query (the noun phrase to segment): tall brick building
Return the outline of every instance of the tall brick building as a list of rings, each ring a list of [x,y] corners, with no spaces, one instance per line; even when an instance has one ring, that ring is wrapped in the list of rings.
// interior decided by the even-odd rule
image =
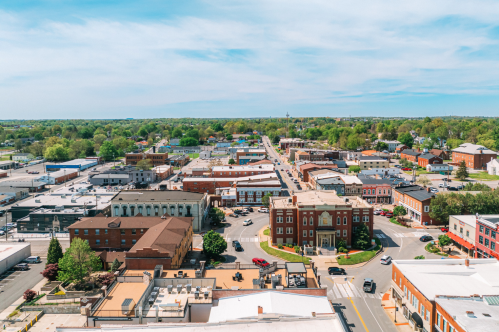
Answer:
[[[272,244],[283,244],[283,243],[324,247],[335,247],[340,238],[345,240],[349,248],[352,244],[353,233],[361,223],[365,223],[369,230],[371,238],[373,234],[373,208],[358,197],[349,197],[341,198],[337,196],[335,191],[309,191],[297,193],[291,197],[270,198],[270,219]]]
[[[487,166],[485,165],[492,160],[497,158],[497,153],[483,146],[469,143],[464,143],[457,148],[452,150],[452,161],[454,165],[460,164],[463,160],[468,168],[485,170]]]
[[[216,178],[228,178],[245,177],[249,176],[265,174],[274,172],[275,168],[273,164],[261,164],[257,165],[249,165],[215,166],[213,167],[211,173],[211,177]]]
[[[138,164],[136,163],[141,160],[150,159],[154,167],[155,166],[170,164],[169,163],[168,153],[127,153],[125,156],[125,164],[134,166]]]

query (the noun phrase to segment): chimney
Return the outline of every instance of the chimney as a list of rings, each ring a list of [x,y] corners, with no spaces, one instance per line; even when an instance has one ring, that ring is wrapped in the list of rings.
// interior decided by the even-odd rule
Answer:
[[[430,193],[430,188],[428,188],[430,187],[426,188],[428,193]]]
[[[297,199],[296,195],[293,195],[292,197],[292,201],[293,205],[296,205],[297,201]]]
[[[312,312],[311,314],[313,315],[311,316],[315,318],[316,316],[316,312]]]
[[[263,314],[263,307],[259,306],[258,307],[258,314]]]
[[[465,261],[465,265],[468,269],[469,267],[469,265],[470,263],[468,258],[466,258]]]

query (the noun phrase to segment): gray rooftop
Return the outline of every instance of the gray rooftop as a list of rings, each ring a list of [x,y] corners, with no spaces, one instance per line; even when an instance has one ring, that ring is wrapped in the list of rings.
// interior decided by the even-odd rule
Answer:
[[[497,155],[497,153],[483,146],[469,143],[464,143],[457,148],[452,150],[452,152],[458,152],[468,154],[492,154]]]
[[[419,156],[419,158],[423,159],[427,159],[436,158],[434,157],[441,159],[441,158],[435,155],[428,153],[424,154],[423,154]]]
[[[207,194],[203,193],[196,193],[180,191],[172,190],[174,191],[165,191],[147,190],[142,191],[134,191],[120,192],[113,200],[113,202],[122,201],[128,202],[143,201],[154,201],[158,202],[167,201],[179,201],[183,200],[188,201],[199,201]]]
[[[402,153],[403,154],[411,155],[415,156],[419,156],[423,153],[416,151],[418,150],[409,149],[405,149],[407,150],[403,150]]]
[[[406,193],[409,196],[419,201],[423,201],[431,198],[435,196],[436,195],[432,193],[427,191],[428,190],[421,190],[417,191],[410,191]]]
[[[384,161],[386,160],[378,156],[360,156],[359,159],[361,161]]]
[[[307,272],[304,263],[300,263],[300,262],[295,263],[287,262],[285,265],[288,272],[289,273],[305,273]]]

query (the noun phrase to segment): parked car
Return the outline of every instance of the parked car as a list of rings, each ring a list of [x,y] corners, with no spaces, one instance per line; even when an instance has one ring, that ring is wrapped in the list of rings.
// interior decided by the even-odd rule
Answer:
[[[0,216],[4,216],[4,215],[6,212],[6,210],[0,210]]]
[[[455,187],[452,187],[451,186],[447,187],[447,190],[450,191],[457,191],[459,190]]]
[[[336,267],[329,267],[328,270],[329,275],[346,275],[346,271],[342,268]]]
[[[30,256],[24,260],[26,261],[24,262],[32,264],[35,263],[40,263],[41,261],[40,257],[38,256]]]
[[[442,178],[442,181],[446,181],[451,182],[453,181],[449,178],[450,179],[444,178]]]
[[[254,211],[252,207],[248,207],[247,209],[249,212],[253,212]]]
[[[383,211],[383,209],[379,214],[379,215],[384,216],[386,215],[387,211]]]
[[[420,241],[422,242],[426,242],[434,240],[433,239],[433,237],[429,235],[424,235],[420,237]]]
[[[22,263],[15,265],[15,269],[17,270],[24,271],[29,270],[29,265],[26,263]]]
[[[252,224],[253,223],[251,219],[248,219],[243,222],[243,226],[247,226]]]
[[[383,255],[380,260],[380,263],[386,265],[390,264],[391,260],[392,260],[391,256],[387,255]]]
[[[406,171],[410,171],[413,169],[406,167],[402,168],[401,169],[401,170]]]
[[[450,187],[445,183],[440,183],[438,187],[441,188],[445,188]]]
[[[1,236],[5,235],[5,231],[1,230],[0,231],[0,236]]]
[[[367,293],[372,292],[373,288],[374,282],[372,278],[366,278],[364,279],[363,290]]]
[[[394,167],[401,168],[403,166],[399,165],[394,165]]]
[[[266,267],[270,265],[266,260],[258,258],[253,258],[252,260],[253,264],[258,265],[256,266]]]
[[[441,231],[446,233],[449,232],[449,227],[447,226],[444,227],[443,228],[442,226]]]
[[[438,189],[436,188],[430,188],[430,192],[434,193],[438,193]]]
[[[302,190],[301,186],[298,184],[296,185],[298,190]]]
[[[377,209],[373,211],[373,214],[375,215],[379,215],[384,211],[380,209]]]
[[[232,240],[232,245],[235,249],[235,251],[242,251],[243,249],[239,241],[235,240],[233,242]]]
[[[269,209],[267,208],[262,208],[258,209],[258,212],[263,213],[268,213],[269,211]]]
[[[391,211],[385,213],[385,217],[389,218],[393,217],[393,212],[389,212]]]

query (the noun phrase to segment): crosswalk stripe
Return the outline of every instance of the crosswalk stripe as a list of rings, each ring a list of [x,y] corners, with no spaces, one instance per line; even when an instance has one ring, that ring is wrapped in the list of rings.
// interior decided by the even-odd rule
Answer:
[[[351,285],[353,286],[352,289],[356,297],[362,297],[362,296],[355,286]]]
[[[344,284],[343,286],[345,289],[349,297],[354,297],[354,295],[351,289],[348,284]]]
[[[336,297],[337,298],[342,298],[341,294],[337,288],[335,284],[333,287],[333,290]]]

